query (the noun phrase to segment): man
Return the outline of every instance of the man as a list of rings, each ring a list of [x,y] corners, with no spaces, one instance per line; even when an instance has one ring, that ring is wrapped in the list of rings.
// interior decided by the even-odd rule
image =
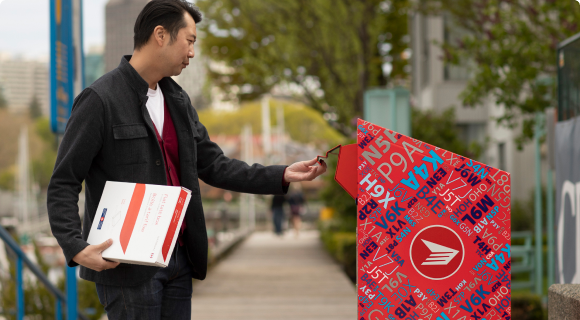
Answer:
[[[198,178],[213,186],[240,192],[263,194],[286,194],[290,182],[310,180],[325,172],[327,165],[315,166],[316,159],[296,163],[290,166],[263,166],[256,164],[249,166],[243,162],[225,157],[219,147],[211,141],[187,95],[169,76],[180,74],[194,56],[194,43],[196,39],[196,24],[202,20],[199,11],[185,0],[153,0],[146,5],[136,20],[133,55],[122,57],[119,67],[103,76],[77,96],[59,150],[54,172],[49,185],[47,203],[52,232],[62,248],[69,266],[81,265],[80,274],[83,279],[96,282],[98,295],[107,312],[109,319],[191,319],[192,278],[205,279],[207,266],[207,237],[199,189]],[[86,241],[106,180],[154,184],[180,185],[192,190],[192,197],[169,265],[165,268],[114,263],[103,259],[100,253],[112,244],[112,239],[98,245],[89,245]],[[77,203],[83,180],[85,184],[86,206],[82,232]]]
[[[271,206],[273,217],[274,230],[276,235],[283,236],[282,225],[284,214],[283,206],[286,201],[286,197],[283,195],[275,195],[272,199]]]

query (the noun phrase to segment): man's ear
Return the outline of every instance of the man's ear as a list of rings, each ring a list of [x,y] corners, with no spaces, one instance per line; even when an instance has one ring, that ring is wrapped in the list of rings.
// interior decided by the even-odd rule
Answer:
[[[166,31],[163,26],[160,25],[154,28],[153,35],[152,35],[156,44],[160,47],[162,47],[166,38],[168,35]]]

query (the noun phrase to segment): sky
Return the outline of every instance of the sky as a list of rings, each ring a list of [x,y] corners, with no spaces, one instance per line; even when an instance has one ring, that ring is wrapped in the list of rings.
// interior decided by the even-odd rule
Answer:
[[[48,59],[49,51],[49,4],[50,0],[0,0],[0,52],[5,52],[15,56],[34,59]],[[91,46],[98,45],[104,45],[104,30],[105,26],[104,15],[105,5],[108,0],[83,0],[84,45],[85,53]]]

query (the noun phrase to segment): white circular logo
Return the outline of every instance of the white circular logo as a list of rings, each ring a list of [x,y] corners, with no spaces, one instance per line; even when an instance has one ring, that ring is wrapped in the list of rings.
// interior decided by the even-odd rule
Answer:
[[[433,280],[442,280],[450,277],[459,270],[463,262],[465,254],[463,242],[456,232],[447,226],[439,225],[433,225],[424,228],[417,233],[413,239],[410,246],[410,259],[413,266],[417,272],[426,278]]]

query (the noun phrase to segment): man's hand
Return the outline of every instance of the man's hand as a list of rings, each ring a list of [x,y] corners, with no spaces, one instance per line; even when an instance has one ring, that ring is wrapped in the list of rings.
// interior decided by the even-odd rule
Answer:
[[[327,165],[322,160],[322,164],[315,166],[317,162],[317,158],[314,159],[307,161],[296,162],[287,168],[284,175],[284,181],[290,183],[290,182],[311,181],[326,171]]]
[[[98,245],[90,245],[73,257],[73,261],[83,266],[98,272],[109,269],[111,269],[116,267],[121,263],[108,261],[102,258],[102,252],[113,244],[113,240],[110,239]]]

